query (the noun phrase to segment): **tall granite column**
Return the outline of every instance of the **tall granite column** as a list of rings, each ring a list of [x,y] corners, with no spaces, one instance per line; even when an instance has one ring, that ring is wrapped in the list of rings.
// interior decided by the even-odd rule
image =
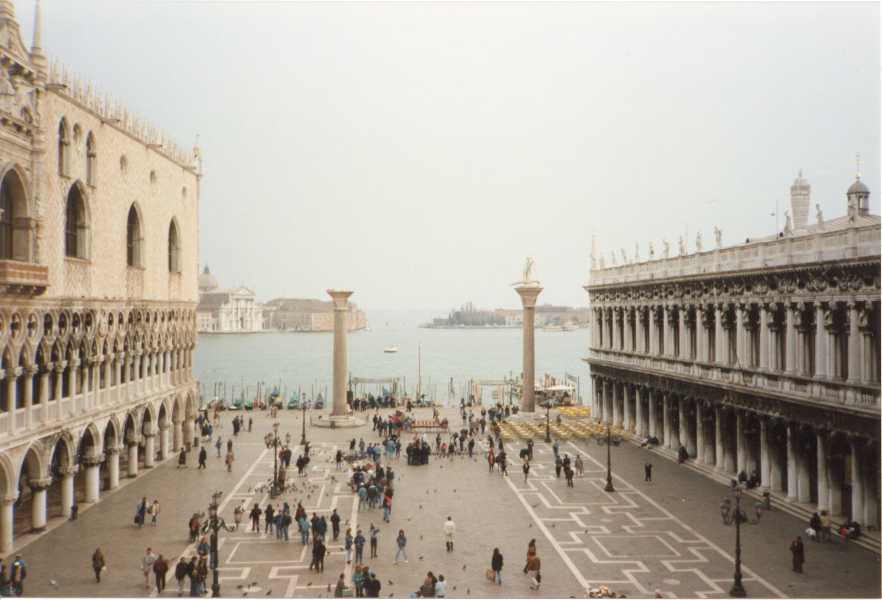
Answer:
[[[543,288],[534,282],[528,284],[518,285],[515,289],[521,298],[523,309],[523,389],[520,410],[527,412],[535,412],[535,399],[534,395],[535,385],[535,358],[534,327],[535,309],[536,301]]]
[[[348,356],[347,345],[347,336],[348,298],[352,295],[353,291],[327,290],[334,303],[334,331],[333,354],[333,400],[331,416],[349,416],[347,401]]]

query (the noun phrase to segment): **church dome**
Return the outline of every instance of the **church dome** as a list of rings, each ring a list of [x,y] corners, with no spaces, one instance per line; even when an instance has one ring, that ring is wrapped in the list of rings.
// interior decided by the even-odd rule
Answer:
[[[199,292],[208,292],[218,288],[218,283],[215,277],[211,274],[208,266],[206,265],[203,271],[199,276],[198,281]]]
[[[849,195],[859,193],[865,194],[869,194],[870,192],[866,185],[858,178],[848,189],[847,194]]]

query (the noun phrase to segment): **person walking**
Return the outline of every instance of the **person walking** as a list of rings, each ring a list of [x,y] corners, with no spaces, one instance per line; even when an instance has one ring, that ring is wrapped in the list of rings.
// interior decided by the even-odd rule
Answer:
[[[560,477],[563,466],[563,462],[560,456],[556,454],[555,459],[555,473],[557,478],[559,479]]]
[[[446,591],[447,583],[445,579],[444,575],[439,573],[438,578],[435,584],[434,597],[439,598],[446,598]]]
[[[649,462],[644,463],[644,482],[652,482],[652,471],[653,465]]]
[[[181,556],[175,568],[174,576],[177,583],[177,590],[178,596],[182,596],[184,591],[184,582],[189,573],[189,566],[185,557]]]
[[[351,564],[352,548],[354,541],[350,528],[347,528],[344,538],[344,547],[346,559],[346,564]]]
[[[162,554],[160,554],[155,561],[153,565],[153,570],[155,577],[157,593],[162,594],[166,585],[166,576],[168,569],[168,565]]]
[[[378,554],[377,553],[379,529],[372,522],[369,529],[370,547],[370,558],[377,558]]]
[[[264,510],[264,516],[265,522],[264,533],[270,533],[273,528],[275,517],[275,509],[272,504],[268,504]]]
[[[584,476],[584,464],[580,455],[577,454],[574,463],[576,474],[580,477]]]
[[[143,497],[139,503],[136,508],[136,523],[139,528],[144,527],[148,506],[146,497]]]
[[[244,506],[244,500],[234,508],[234,530],[237,531],[242,520],[245,509]]]
[[[155,499],[152,504],[149,511],[151,516],[151,525],[156,526],[158,522],[158,517],[161,509],[159,499]]]
[[[207,468],[206,462],[207,460],[207,452],[205,446],[201,446],[200,451],[198,457],[198,470],[203,470]]]
[[[340,524],[341,518],[338,513],[336,509],[333,509],[330,519],[332,527],[332,539],[336,542],[339,536],[340,532]]]
[[[491,559],[491,569],[494,575],[494,580],[497,585],[502,585],[501,575],[501,571],[503,566],[503,556],[498,548],[494,548]]]
[[[253,507],[249,514],[251,519],[252,527],[251,531],[260,533],[260,518],[263,512],[257,503],[254,503]]]
[[[141,564],[142,570],[145,580],[145,589],[150,589],[150,583],[149,579],[154,564],[157,558],[157,557],[149,546],[146,550],[145,554],[142,558]]]
[[[363,534],[361,529],[358,529],[356,535],[354,539],[355,551],[355,560],[357,565],[363,564],[363,551],[366,540]]]
[[[792,570],[797,573],[803,573],[803,565],[805,561],[805,556],[804,547],[801,536],[797,536],[790,544],[790,549],[792,556]]]
[[[186,468],[186,460],[187,456],[186,454],[186,450],[183,446],[179,454],[177,469]]]
[[[525,459],[523,463],[522,468],[524,476],[524,480],[525,484],[527,483],[530,467],[529,459]]]
[[[396,539],[396,545],[397,549],[395,557],[393,564],[397,564],[399,561],[399,557],[403,557],[404,562],[408,563],[406,551],[407,539],[403,530],[404,529],[400,530]]]
[[[316,569],[318,573],[322,573],[324,569],[324,559],[327,553],[327,550],[325,545],[323,539],[314,540],[314,554],[316,561]]]
[[[392,507],[392,500],[391,489],[388,487],[384,496],[383,505],[383,518],[384,522],[389,523]]]
[[[446,521],[443,526],[446,544],[446,552],[453,552],[454,540],[454,536],[456,531],[456,527],[455,523],[449,515]]]
[[[222,440],[220,435],[215,442],[215,446],[217,454],[217,458],[221,458],[222,456]]]
[[[527,574],[530,579],[530,590],[538,590],[541,584],[541,562],[538,554],[534,554],[528,561],[527,566]]]
[[[527,553],[526,558],[526,562],[523,571],[526,574],[528,570],[528,566],[531,558],[537,554],[536,545],[536,539],[531,539],[528,543]]]
[[[20,554],[17,554],[10,568],[10,573],[9,578],[13,591],[16,596],[22,596],[24,592],[23,585],[27,575],[27,567],[25,562],[22,558]]]
[[[227,469],[227,473],[231,473],[234,460],[234,456],[232,451],[229,451],[226,456],[225,462]]]
[[[92,567],[95,574],[96,583],[101,583],[101,573],[105,567],[105,559],[103,554],[99,546],[95,551],[92,556]]]
[[[489,471],[491,474],[494,470],[494,468],[496,461],[496,457],[493,446],[491,442],[487,457],[488,462],[489,466]]]
[[[564,468],[564,471],[567,484],[568,487],[573,488],[574,486],[573,480],[574,474],[573,470],[568,463]]]

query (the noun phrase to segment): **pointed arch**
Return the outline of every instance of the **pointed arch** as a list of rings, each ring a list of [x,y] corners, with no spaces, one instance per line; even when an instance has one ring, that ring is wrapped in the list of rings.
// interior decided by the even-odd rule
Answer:
[[[90,131],[87,136],[86,141],[86,183],[90,186],[94,187],[96,185],[97,173],[97,145],[94,133]]]
[[[169,224],[168,235],[168,268],[170,273],[181,273],[181,244],[180,231],[176,217],[173,216]]]
[[[67,195],[65,210],[64,238],[65,242],[65,256],[84,259],[89,259],[89,225],[90,221],[86,186],[78,180],[71,185]]]
[[[28,186],[23,170],[17,164],[8,164],[4,167],[0,181],[0,243],[0,259],[9,259],[27,262],[30,260],[30,203],[27,192]]]
[[[58,174],[63,177],[69,176],[69,159],[70,137],[70,131],[68,123],[65,117],[62,117],[59,123],[57,143],[57,152]]]
[[[127,217],[126,234],[126,247],[127,265],[130,267],[143,267],[143,245],[144,235],[142,214],[138,205],[135,201],[130,207]]]

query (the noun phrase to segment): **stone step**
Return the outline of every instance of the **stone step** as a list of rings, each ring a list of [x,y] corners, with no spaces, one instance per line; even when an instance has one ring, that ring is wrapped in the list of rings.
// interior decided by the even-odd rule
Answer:
[[[813,505],[803,504],[790,501],[785,496],[772,491],[771,496],[771,502],[774,509],[778,509],[804,521],[807,525],[809,519],[816,509]],[[726,485],[730,484],[733,475],[716,471],[713,466],[702,464],[690,458],[683,466]],[[882,554],[882,539],[879,531],[870,531],[862,524],[861,538],[849,542],[878,554]],[[675,450],[660,447],[644,448],[644,449],[672,461],[677,461],[677,454]],[[744,490],[745,494],[757,500],[762,500],[762,493],[757,490]],[[836,515],[832,517],[835,526],[845,521],[846,517],[842,515]],[[635,440],[630,440],[632,444],[640,446],[639,442]]]

